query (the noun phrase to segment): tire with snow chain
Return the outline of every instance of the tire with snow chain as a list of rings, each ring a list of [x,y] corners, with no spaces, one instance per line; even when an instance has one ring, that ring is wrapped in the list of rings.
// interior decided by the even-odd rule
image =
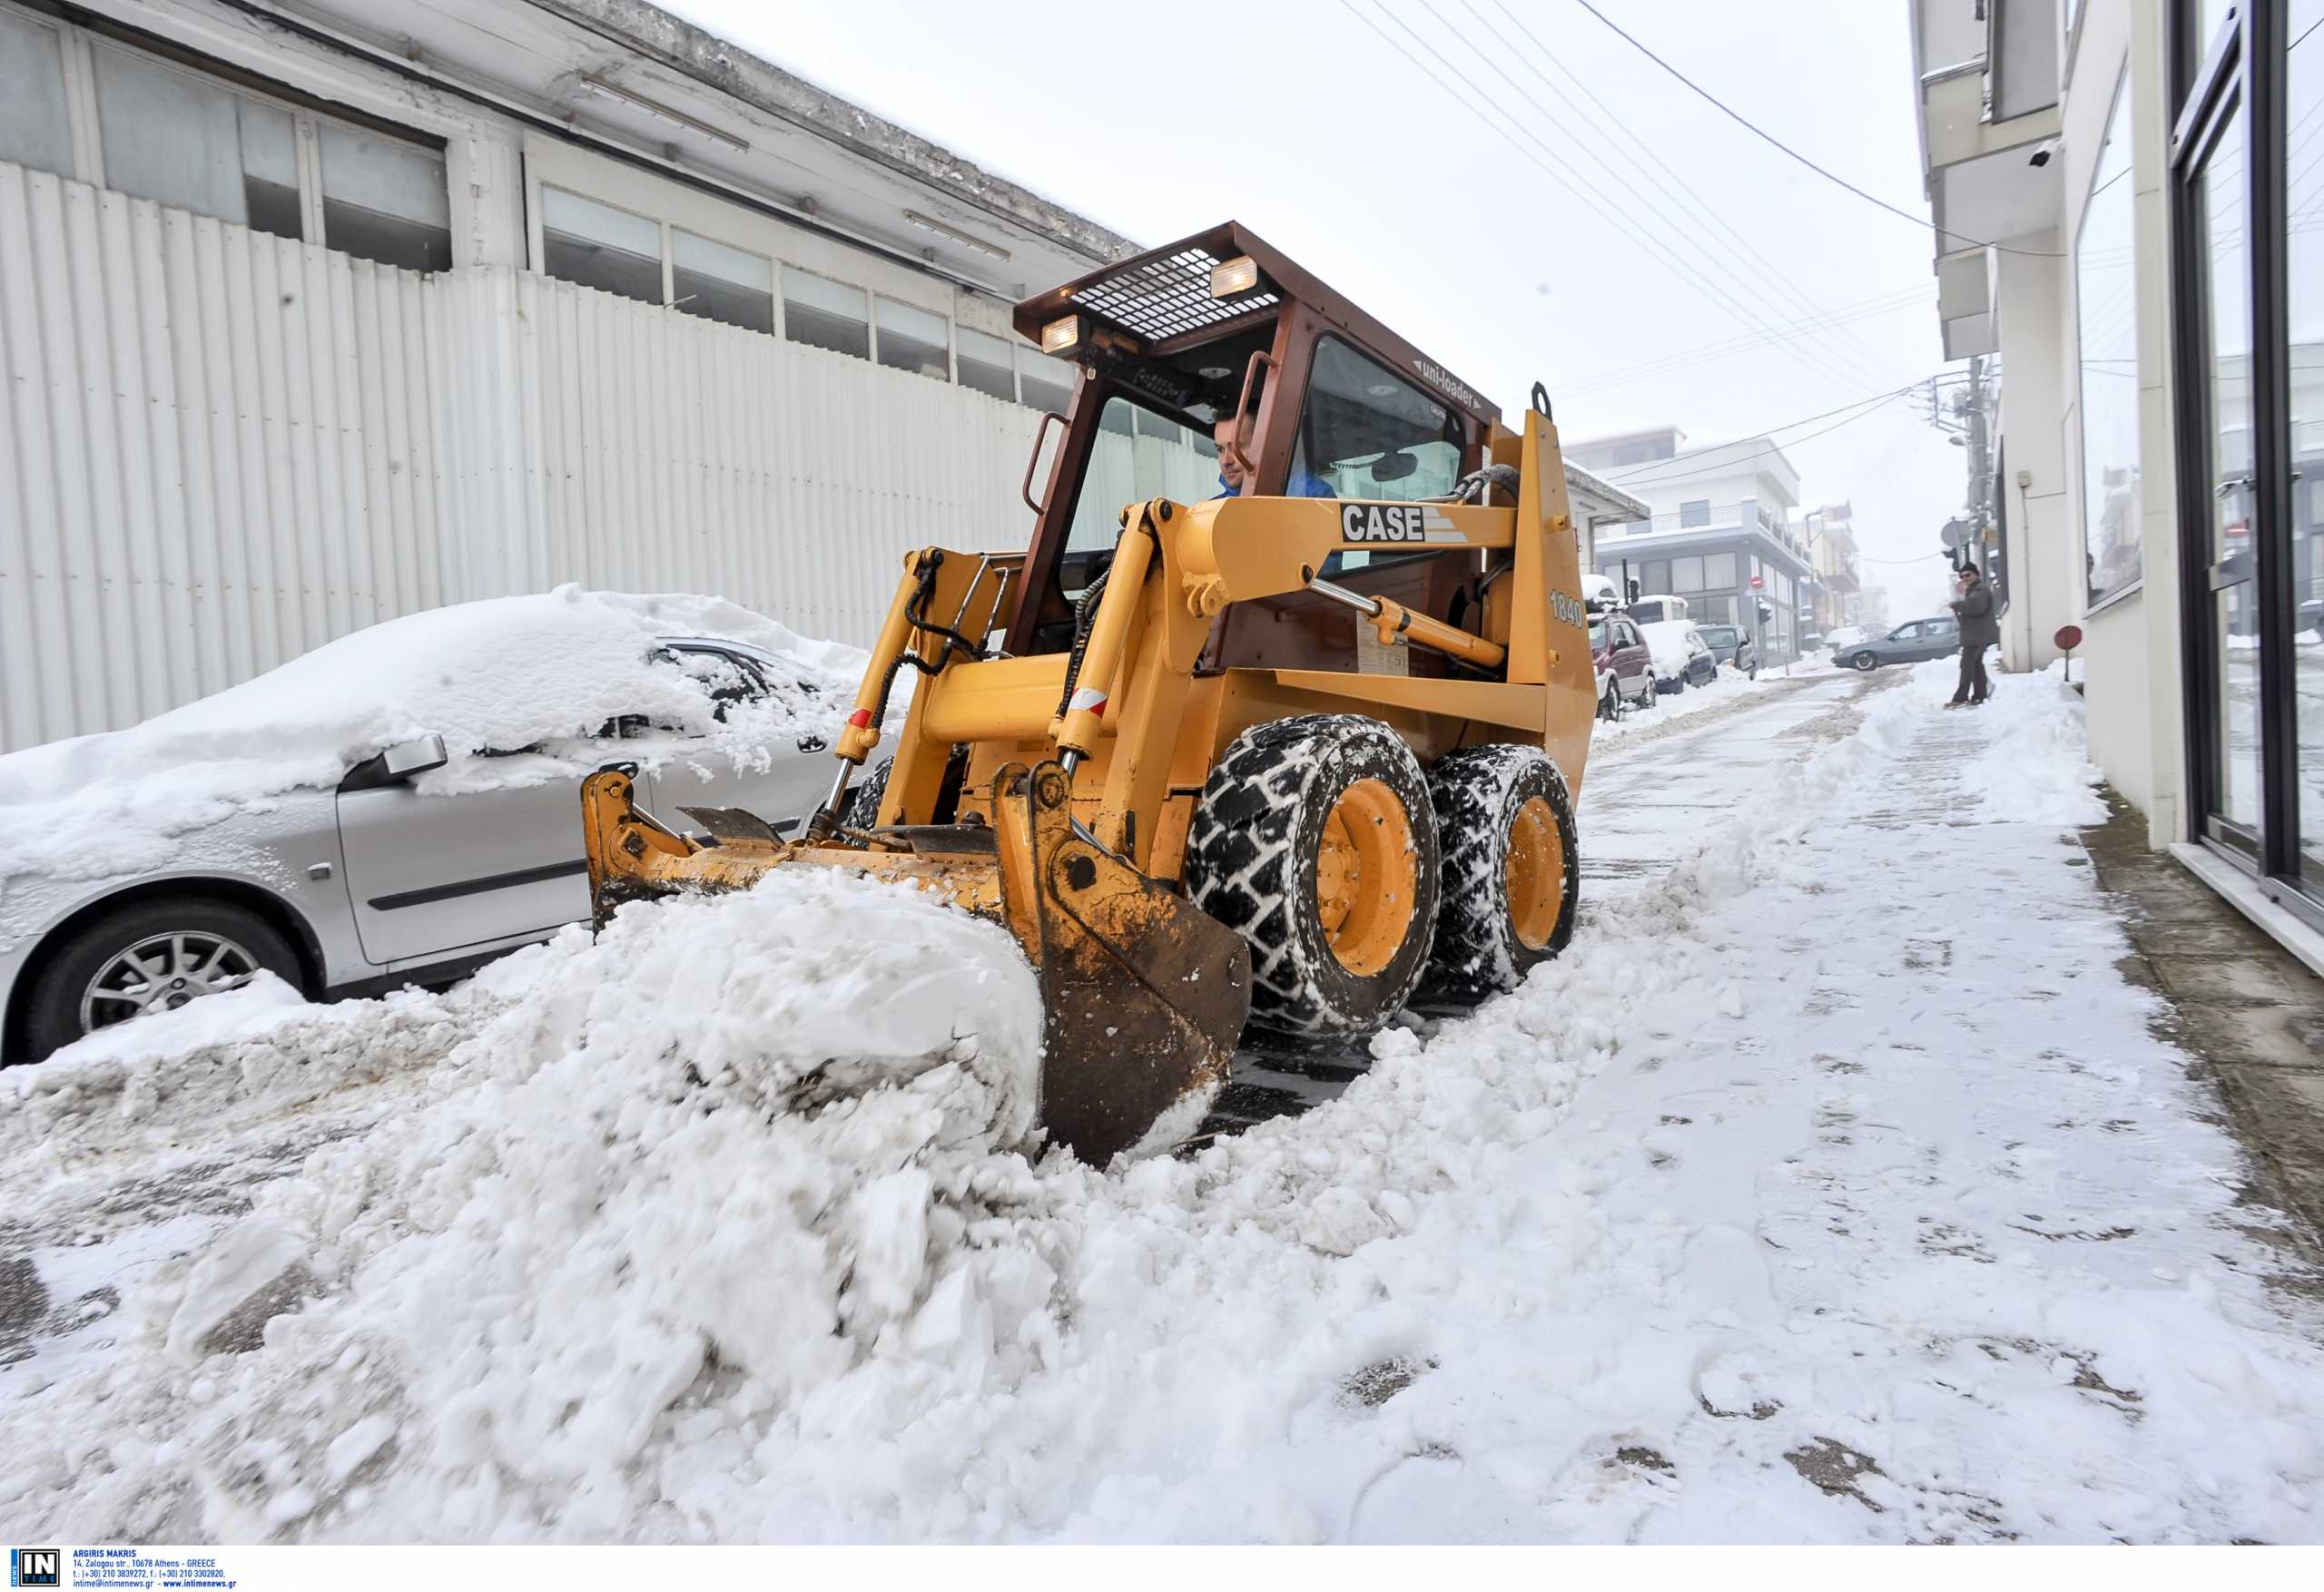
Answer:
[[[1570,940],[1580,896],[1575,824],[1570,792],[1555,762],[1539,747],[1494,743],[1440,757],[1430,774],[1432,798],[1438,816],[1441,888],[1433,950],[1422,994],[1430,1000],[1468,1005],[1518,986],[1531,968],[1556,956]]]
[[[1359,1037],[1385,1026],[1413,995],[1427,964],[1439,899],[1437,835],[1425,778],[1411,749],[1384,722],[1355,715],[1310,714],[1257,726],[1238,737],[1210,773],[1191,822],[1184,876],[1193,903],[1244,937],[1252,950],[1252,1024],[1296,1040]]]

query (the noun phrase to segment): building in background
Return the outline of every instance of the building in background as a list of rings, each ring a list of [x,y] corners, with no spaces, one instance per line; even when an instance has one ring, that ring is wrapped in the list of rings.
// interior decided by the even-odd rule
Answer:
[[[1864,624],[1859,555],[1853,527],[1851,503],[1844,502],[1811,509],[1803,515],[1797,536],[1807,548],[1813,565],[1809,624],[1818,634],[1827,636],[1841,626]]]
[[[1799,656],[1803,615],[1816,575],[1800,527],[1788,518],[1799,499],[1799,477],[1779,447],[1765,436],[1691,450],[1677,427],[1666,426],[1570,444],[1568,459],[1643,501],[1649,512],[1630,522],[1601,526],[1594,540],[1592,569],[1617,581],[1636,580],[1640,593],[1679,595],[1697,623],[1754,624],[1754,589],[1770,611],[1764,623],[1761,657],[1773,664]]]
[[[1992,542],[2010,595],[2003,647],[2013,668],[2052,662],[2059,626],[2076,625],[2092,759],[2146,818],[2149,837],[2324,970],[2324,0],[1910,0],[1925,171],[1935,222],[1941,326],[1948,358],[2001,355]]]

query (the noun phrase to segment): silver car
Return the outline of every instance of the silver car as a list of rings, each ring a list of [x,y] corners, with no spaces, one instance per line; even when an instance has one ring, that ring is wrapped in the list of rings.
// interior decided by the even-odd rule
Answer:
[[[1950,615],[1913,621],[1897,626],[1883,637],[1864,639],[1834,651],[1834,662],[1868,673],[1885,664],[1913,663],[1956,654],[1961,645],[1958,620]]]
[[[234,986],[267,968],[317,999],[378,994],[402,985],[447,982],[589,915],[577,780],[571,776],[452,794],[427,794],[414,781],[448,762],[442,738],[430,736],[388,749],[346,770],[334,788],[304,788],[206,830],[186,866],[124,878],[43,883],[31,919],[0,953],[0,1065],[35,1061],[89,1032]],[[812,732],[771,752],[764,769],[746,772],[641,714],[604,725],[598,762],[641,761],[640,801],[675,823],[684,806],[739,806],[768,820],[780,833],[794,828],[827,791],[835,767],[823,738]],[[728,639],[667,638],[658,655],[704,679],[720,704],[764,696],[789,667],[777,656]]]

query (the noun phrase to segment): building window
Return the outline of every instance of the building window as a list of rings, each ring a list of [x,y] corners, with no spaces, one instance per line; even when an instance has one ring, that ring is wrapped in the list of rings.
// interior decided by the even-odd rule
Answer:
[[[1671,570],[1669,561],[1654,561],[1642,565],[1642,595],[1661,595],[1669,593]]]
[[[1019,372],[1022,404],[1037,409],[1062,414],[1068,409],[1078,371],[1071,363],[1046,356],[1029,348],[1019,349]]]
[[[2135,241],[2128,71],[2118,83],[2078,231],[2075,250],[2083,480],[2082,512],[2088,599],[2093,605],[2137,586],[2142,577]]]
[[[453,260],[446,167],[441,154],[357,128],[325,122],[318,127],[323,232],[329,247],[386,264],[423,271],[448,270]]]
[[[947,321],[942,316],[882,297],[875,300],[878,337],[877,355],[879,364],[943,380],[950,379]]]
[[[0,11],[0,159],[44,171],[69,173],[73,167],[71,126],[65,90],[62,35],[56,29],[11,12]]]
[[[1706,590],[1715,590],[1732,588],[1738,585],[1735,553],[1729,552],[1705,555],[1703,584]]]
[[[775,332],[773,262],[768,259],[675,227],[671,231],[672,254],[672,307],[696,317],[766,334]]]
[[[419,270],[448,270],[452,262],[450,201],[441,145],[393,130],[370,128],[228,82],[196,64],[169,59],[0,5],[0,158],[274,236],[317,243],[356,257]]]
[[[998,398],[1012,400],[1016,398],[1011,346],[1008,340],[962,326],[955,328],[957,379],[959,384]]]
[[[644,302],[658,304],[664,302],[661,223],[545,184],[540,190],[544,270],[550,276]]]
[[[1669,589],[1675,594],[1690,594],[1701,592],[1704,588],[1704,560],[1700,555],[1677,557],[1672,561],[1671,585]]]
[[[294,240],[303,236],[297,133],[291,114],[281,107],[238,93],[209,79],[108,46],[92,50],[92,63],[106,187]]]
[[[783,273],[785,333],[789,340],[862,359],[871,358],[867,296],[864,290],[787,267]]]
[[[1681,526],[1708,526],[1711,522],[1711,505],[1708,499],[1681,502],[1679,523]]]

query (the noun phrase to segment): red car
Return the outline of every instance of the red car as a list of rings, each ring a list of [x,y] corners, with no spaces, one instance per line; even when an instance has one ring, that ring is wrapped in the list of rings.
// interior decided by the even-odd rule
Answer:
[[[1611,722],[1633,707],[1653,707],[1659,702],[1650,650],[1636,624],[1624,613],[1604,613],[1592,617],[1589,629],[1599,692],[1599,717]]]

